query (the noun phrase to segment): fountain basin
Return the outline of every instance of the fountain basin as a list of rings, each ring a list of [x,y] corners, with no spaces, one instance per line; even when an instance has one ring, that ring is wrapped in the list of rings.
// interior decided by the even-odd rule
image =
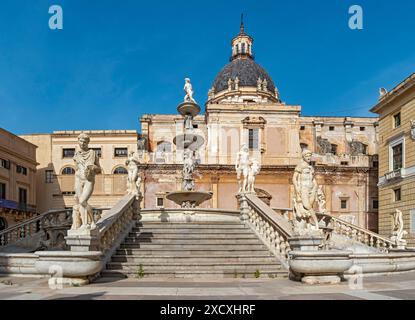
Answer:
[[[199,106],[195,103],[191,102],[184,102],[177,107],[177,111],[183,116],[189,115],[193,117],[195,117],[199,114],[201,110]]]
[[[172,201],[183,208],[194,208],[200,206],[202,203],[211,199],[213,194],[212,192],[187,191],[176,191],[178,192],[174,192],[167,194],[166,198],[171,201]]]

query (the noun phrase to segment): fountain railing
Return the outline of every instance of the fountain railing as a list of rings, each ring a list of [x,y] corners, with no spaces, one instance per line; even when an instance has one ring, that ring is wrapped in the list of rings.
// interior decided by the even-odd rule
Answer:
[[[376,249],[382,252],[386,252],[390,249],[397,247],[395,242],[389,239],[371,231],[357,226],[340,219],[332,216],[328,214],[318,213],[317,215],[320,220],[324,222],[328,230],[332,229],[334,233],[345,236],[350,239],[361,243],[368,246]]]
[[[288,259],[288,253],[291,249],[289,244],[288,239],[293,236],[293,229],[289,222],[279,215],[254,194],[247,194],[238,194],[241,212],[241,220],[253,230],[274,255],[278,257],[284,264]]]
[[[96,223],[99,236],[98,235],[99,243],[99,249],[104,255],[104,260],[109,260],[117,248],[139,219],[140,213],[139,200],[133,195],[126,195],[112,208],[104,214],[100,220]]]
[[[70,224],[72,217],[72,209],[68,209],[64,210],[52,210],[27,220],[0,232],[0,248],[12,244],[16,243],[21,240],[32,237],[42,231],[48,226],[54,226],[66,224]]]

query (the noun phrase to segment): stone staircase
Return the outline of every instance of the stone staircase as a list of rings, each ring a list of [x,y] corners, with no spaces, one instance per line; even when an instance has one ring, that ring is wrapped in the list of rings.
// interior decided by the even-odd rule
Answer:
[[[104,278],[148,277],[167,278],[258,278],[288,277],[288,273],[276,257],[271,254],[267,248],[257,237],[253,231],[238,221],[231,222],[164,223],[160,222],[150,222],[138,223],[112,257],[102,274]]]

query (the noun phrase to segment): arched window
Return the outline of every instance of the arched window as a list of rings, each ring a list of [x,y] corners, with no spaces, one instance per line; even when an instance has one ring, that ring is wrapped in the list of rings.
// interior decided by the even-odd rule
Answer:
[[[5,230],[7,227],[7,222],[4,218],[0,218],[0,231],[3,230]]]
[[[62,169],[62,175],[75,175],[75,169],[71,167],[66,167]]]
[[[127,175],[128,173],[128,172],[126,168],[119,166],[121,167],[117,167],[114,171],[114,175]]]

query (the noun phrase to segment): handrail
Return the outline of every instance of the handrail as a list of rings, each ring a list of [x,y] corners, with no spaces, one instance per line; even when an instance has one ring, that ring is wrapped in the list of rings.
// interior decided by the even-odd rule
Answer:
[[[327,214],[317,213],[317,215],[321,220],[325,222],[326,226],[332,225],[333,232],[337,234],[342,235],[366,245],[377,249],[381,251],[386,251],[395,247],[396,247],[396,243],[393,241],[387,238],[368,230]]]
[[[65,209],[61,210],[50,210],[44,213],[21,222],[0,232],[0,248],[17,242],[28,237],[30,237],[39,232],[50,226],[62,226],[64,225],[68,227],[72,224],[72,209]],[[100,215],[103,209],[94,209],[94,213]]]
[[[249,226],[258,236],[274,255],[280,259],[283,265],[287,266],[288,254],[291,249],[288,241],[293,235],[293,229],[289,222],[277,214],[254,194],[242,194],[237,196],[240,202],[241,216],[241,220]]]

